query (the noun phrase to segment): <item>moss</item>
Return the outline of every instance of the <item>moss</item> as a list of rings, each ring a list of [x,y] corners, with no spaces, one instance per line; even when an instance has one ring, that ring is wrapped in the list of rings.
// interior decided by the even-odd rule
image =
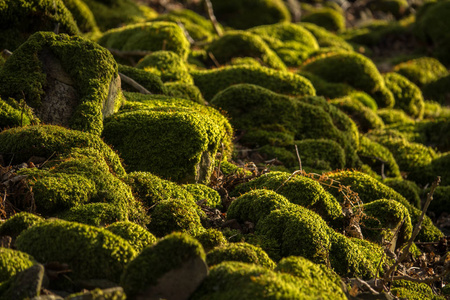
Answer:
[[[409,3],[405,0],[384,0],[372,3],[371,8],[372,9],[376,11],[379,11],[391,14],[397,18],[399,18],[407,12],[405,11],[409,8]]]
[[[441,64],[437,59],[429,57],[422,57],[403,62],[396,65],[393,70],[398,73],[404,76],[420,88],[424,87],[425,85],[437,80],[442,77],[446,76],[448,72],[444,65]]]
[[[323,265],[315,264],[305,258],[297,256],[291,256],[281,260],[277,265],[275,270],[283,273],[287,273],[295,276],[307,281],[309,285],[318,291],[320,291],[320,297],[334,299],[347,299],[341,287],[342,282],[340,277],[332,270]]]
[[[412,204],[415,208],[421,209],[421,202],[420,195],[421,189],[412,181],[392,178],[388,178],[384,180],[383,179],[383,183],[391,188],[400,194],[408,200],[408,202]]]
[[[157,94],[167,94],[167,87],[163,83],[160,76],[151,72],[147,72],[147,71],[131,67],[124,65],[119,65],[119,72],[131,78],[141,85],[145,88],[152,93]],[[122,89],[129,92],[137,92],[134,88],[122,80],[121,85]]]
[[[148,22],[139,24],[131,25],[107,31],[99,40],[99,44],[107,48],[111,48],[119,50],[128,51],[138,50],[157,51],[165,50],[174,52],[184,60],[186,59],[188,54],[190,45],[185,36],[181,28],[176,24],[169,22]]]
[[[112,173],[121,176],[125,175],[125,171],[121,163],[118,155],[96,135],[78,131],[66,129],[58,126],[44,125],[40,126],[30,126],[5,130],[0,133],[0,153],[6,161],[10,161],[14,164],[19,164],[34,156],[49,158],[60,155],[70,153],[73,148],[92,148],[99,152],[99,154],[106,162]]]
[[[450,75],[448,75],[438,79],[427,84],[423,87],[423,93],[425,98],[436,101],[442,105],[448,105],[450,102]]]
[[[123,221],[121,222],[116,222],[106,227],[106,229],[128,241],[133,248],[139,253],[145,248],[153,244],[157,241],[156,237],[140,225],[131,222]]]
[[[178,231],[188,233],[195,236],[199,232],[204,230],[201,223],[200,218],[196,210],[196,205],[189,202],[177,199],[172,199],[168,200],[163,200],[157,203],[155,207],[150,211],[151,221],[147,228],[157,237],[162,237],[173,232]]]
[[[340,146],[338,142],[332,140],[326,139],[303,139],[305,140],[297,141],[294,143],[297,147],[302,161],[302,166],[303,166],[315,169],[321,169],[321,166],[326,166],[326,169],[333,170],[338,169],[342,169],[346,164],[346,157],[344,149]]]
[[[174,233],[167,236],[152,246],[146,248],[132,261],[127,266],[121,278],[120,284],[124,289],[128,298],[132,298],[141,292],[144,292],[148,287],[156,285],[160,277],[170,271],[178,268],[188,261],[199,258],[205,260],[205,255],[204,250],[199,242],[186,234],[178,233]]]
[[[58,24],[59,32],[71,35],[76,35],[80,32],[71,13],[64,4],[64,1],[58,0],[53,1],[51,0],[27,0],[7,1],[3,0],[0,10],[0,26],[2,29],[0,36],[0,43],[3,49],[7,49],[11,51],[15,50],[23,43],[27,40],[29,36],[38,31],[53,31],[55,28],[55,24]]]
[[[296,73],[310,80],[314,87],[316,91],[316,95],[321,96],[325,96],[323,97],[330,98],[343,97],[355,92],[355,89],[348,85],[343,83],[334,83],[324,80],[320,77],[308,72],[300,71]]]
[[[58,217],[61,219],[72,222],[76,222],[93,226],[102,227],[109,224],[119,221],[124,221],[128,220],[127,213],[124,209],[118,209],[117,206],[109,203],[91,203],[73,207],[67,211],[58,214]]]
[[[346,26],[345,23],[345,19],[343,15],[339,12],[331,8],[323,7],[324,8],[317,9],[311,12],[306,14],[302,19],[302,21],[318,25],[330,31],[338,32],[340,31],[344,31]]]
[[[230,243],[223,246],[219,246],[207,253],[206,260],[208,266],[213,266],[221,263],[225,261],[236,261],[258,265],[260,265],[268,269],[275,269],[275,264],[263,250],[259,247],[244,242],[242,243]]]
[[[293,145],[295,133],[286,129],[283,125],[277,124],[265,124],[246,133],[241,140],[241,144],[248,145],[258,147],[268,144],[271,146],[286,146]]]
[[[13,238],[17,237],[21,232],[43,221],[44,219],[37,215],[31,213],[25,212],[20,212],[13,215],[0,225],[0,236],[10,236]]]
[[[173,97],[177,98],[181,98],[188,99],[194,102],[205,105],[206,103],[199,89],[194,85],[181,82],[168,82],[164,85],[167,90],[167,94]]]
[[[441,104],[438,103],[438,102],[431,100],[424,100],[424,119],[432,119],[440,116],[442,113],[443,112]]]
[[[384,127],[384,123],[380,117],[372,110],[364,105],[360,102],[350,97],[341,98],[332,100],[331,103],[338,108],[347,114],[355,123],[357,125],[360,132],[366,132],[373,129],[379,129]]]
[[[358,101],[364,105],[365,106],[371,109],[376,112],[377,112],[378,108],[376,101],[369,95],[367,93],[363,92],[356,91],[349,94],[349,96],[353,99]]]
[[[436,296],[430,286],[424,283],[417,283],[409,281],[403,280],[395,280],[392,284],[392,291],[393,295],[400,297],[404,297],[411,300],[420,299],[432,299],[434,300],[443,299],[443,298]]]
[[[262,67],[246,66],[231,66],[218,69],[205,71],[192,71],[191,74],[194,79],[194,83],[200,90],[204,96],[205,100],[209,101],[219,92],[234,84],[245,83],[259,85],[278,93],[300,96],[305,95],[315,95],[315,91],[311,83],[306,79],[300,76],[288,72],[284,72]]]
[[[112,114],[120,105],[120,89],[115,97],[110,91],[110,84],[118,77],[117,66],[111,54],[105,49],[93,42],[79,37],[72,37],[63,34],[59,35],[49,32],[38,32],[33,35],[9,58],[0,72],[0,93],[3,98],[11,97],[17,100],[25,98],[27,105],[34,109],[37,115],[43,122],[63,125],[75,129],[100,134],[103,127],[103,117]],[[46,96],[50,78],[46,73],[44,60],[55,60],[60,62],[62,68],[67,74],[69,78],[63,80],[70,80],[73,88],[77,95],[78,104],[67,112],[67,118],[62,119],[54,118],[52,108],[47,108],[51,111],[46,113],[45,109],[41,111],[47,101]]]
[[[371,95],[376,102],[379,108],[392,108],[395,102],[395,100],[394,96],[390,90],[385,86],[384,86],[379,90],[377,91],[372,94]]]
[[[244,65],[256,67],[261,67],[261,63],[259,60],[252,57],[234,57],[236,58],[232,58],[229,64],[229,65],[234,66],[240,66]]]
[[[121,26],[125,24],[130,24],[144,21],[156,17],[157,13],[149,7],[137,4],[131,0],[83,0],[90,9],[94,15],[98,25],[102,31]]]
[[[80,298],[81,297],[85,297],[85,298],[89,297],[89,299],[96,300],[125,300],[126,296],[123,290],[121,289],[105,289],[103,290],[99,288],[94,288],[96,289],[91,290],[88,292],[84,292],[84,291],[77,293],[72,294],[66,297],[67,300],[75,300]]]
[[[12,127],[20,127],[29,125],[39,123],[39,120],[33,116],[31,108],[27,106],[24,100],[20,101],[20,103],[12,99],[5,101],[0,98],[0,130],[6,129]]]
[[[233,163],[226,161],[221,161],[220,166],[220,170],[223,174],[225,176],[235,175],[235,174],[251,176],[251,172],[248,171],[241,167],[240,167]]]
[[[326,47],[333,47],[349,51],[353,51],[353,46],[348,43],[342,38],[327,30],[315,24],[304,22],[300,23],[300,25],[312,33],[317,40],[318,43],[321,48]]]
[[[357,152],[359,156],[363,163],[368,165],[373,170],[381,176],[383,166],[383,171],[386,176],[391,177],[400,177],[400,170],[398,165],[394,157],[390,151],[385,147],[376,142],[371,140],[364,136],[360,136],[360,145]]]
[[[136,255],[135,251],[129,243],[123,239],[106,230],[90,226],[77,223],[58,220],[52,220],[35,225],[22,233],[16,240],[16,245],[19,250],[27,253],[33,255],[38,262],[45,263],[51,261],[57,261],[63,263],[67,263],[72,271],[70,276],[75,279],[106,279],[117,282],[125,267]]]
[[[249,32],[239,31],[230,31],[225,34],[208,45],[207,50],[209,52],[215,57],[220,64],[225,64],[230,62],[233,57],[253,57],[259,59],[264,66],[279,70],[285,70],[286,68],[284,64],[273,50],[269,48],[262,38],[255,34]]]
[[[378,116],[381,118],[386,125],[397,124],[413,124],[414,120],[403,111],[404,110],[396,109],[385,108],[377,111]]]
[[[139,61],[135,68],[143,69],[148,72],[153,73],[161,77],[162,82],[171,82],[180,81],[180,82],[192,84],[193,82],[186,65],[182,58],[176,53],[171,51],[156,51],[150,54],[149,54]]]
[[[205,251],[205,252],[209,252],[211,250],[216,247],[220,247],[226,245],[228,242],[222,232],[216,229],[212,228],[209,228],[203,231],[202,231],[195,235],[195,237],[202,245]]]
[[[247,29],[258,25],[271,24],[282,22],[290,22],[290,13],[283,1],[277,0],[252,0],[243,2],[238,0],[224,2],[219,0],[213,0],[212,4],[214,8],[214,12],[219,22],[237,29]]]
[[[218,192],[215,190],[205,185],[201,184],[189,184],[183,186],[187,191],[193,195],[195,202],[199,203],[204,201],[207,206],[220,209],[222,207],[222,203],[221,198]]]
[[[392,72],[384,75],[384,78],[386,86],[393,94],[395,99],[395,103],[394,108],[402,109],[404,111],[409,115],[420,120],[423,116],[424,110],[424,101],[420,89],[416,85],[411,82],[405,77],[396,73]]]
[[[446,186],[441,186],[437,187],[433,195],[433,201],[431,201],[429,208],[429,210],[436,213],[436,215],[440,215],[440,214],[445,212],[450,214],[450,186],[448,185]],[[424,199],[426,196],[430,191],[430,189],[428,189],[423,192]]]
[[[18,273],[30,267],[35,264],[34,258],[30,255],[26,253],[19,251],[7,248],[0,247],[0,283],[8,280]]]
[[[90,35],[96,35],[100,33],[100,29],[98,27],[94,16],[92,12],[86,3],[81,0],[63,0],[63,2],[66,7],[70,12],[76,22],[81,33],[90,33]]]

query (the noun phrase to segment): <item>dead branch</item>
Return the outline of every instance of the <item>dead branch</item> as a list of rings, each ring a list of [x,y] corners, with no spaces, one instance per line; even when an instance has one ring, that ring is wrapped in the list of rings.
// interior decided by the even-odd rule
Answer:
[[[223,36],[223,33],[219,23],[218,22],[214,14],[214,12],[212,4],[210,0],[205,0],[205,5],[209,18],[212,23],[215,30],[219,37]]]
[[[447,263],[445,268],[444,271],[439,274],[430,277],[422,278],[416,278],[409,276],[405,275],[401,276],[395,276],[394,275],[393,280],[406,280],[419,283],[427,283],[427,284],[435,282],[440,280],[450,273],[450,263]]]
[[[177,21],[178,26],[181,28],[186,38],[192,46],[195,42],[195,40],[194,40],[186,29],[183,23],[179,21]]]
[[[299,170],[302,171],[302,163],[298,148],[298,147],[295,143],[294,147],[295,145],[296,154],[299,164]]]
[[[131,78],[121,73],[119,73],[121,80],[128,84],[143,94],[152,94],[151,92]]]
[[[208,52],[208,55],[214,63],[217,68],[221,67],[220,66],[220,64],[215,57],[211,52]]]
[[[5,58],[6,58],[10,57],[13,53],[10,51],[6,49],[3,49],[1,55],[2,56]]]

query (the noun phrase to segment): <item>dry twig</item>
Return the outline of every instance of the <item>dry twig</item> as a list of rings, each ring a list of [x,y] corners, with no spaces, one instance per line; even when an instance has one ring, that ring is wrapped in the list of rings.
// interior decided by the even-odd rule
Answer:
[[[214,14],[214,12],[212,4],[210,0],[205,0],[205,5],[209,18],[212,23],[215,30],[219,37],[221,37],[223,34],[222,29],[221,29],[217,20]]]
[[[141,93],[144,94],[152,94],[151,92],[131,78],[121,73],[119,73],[121,80],[130,85]]]

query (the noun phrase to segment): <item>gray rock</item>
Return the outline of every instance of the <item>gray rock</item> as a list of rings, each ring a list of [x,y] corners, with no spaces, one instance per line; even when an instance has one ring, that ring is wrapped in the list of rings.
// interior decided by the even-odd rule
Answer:
[[[44,266],[40,264],[37,264],[15,275],[10,281],[10,285],[8,289],[2,296],[3,299],[21,299],[32,298],[40,295],[39,294],[41,289],[45,271]]]

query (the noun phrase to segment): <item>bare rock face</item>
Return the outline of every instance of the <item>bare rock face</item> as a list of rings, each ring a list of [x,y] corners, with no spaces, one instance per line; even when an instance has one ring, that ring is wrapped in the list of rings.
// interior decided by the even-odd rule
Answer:
[[[109,90],[108,95],[105,102],[103,104],[102,114],[104,118],[109,116],[116,112],[116,109],[118,106],[119,95],[121,91],[121,80],[119,75],[116,76],[118,77],[113,78],[109,86]]]

